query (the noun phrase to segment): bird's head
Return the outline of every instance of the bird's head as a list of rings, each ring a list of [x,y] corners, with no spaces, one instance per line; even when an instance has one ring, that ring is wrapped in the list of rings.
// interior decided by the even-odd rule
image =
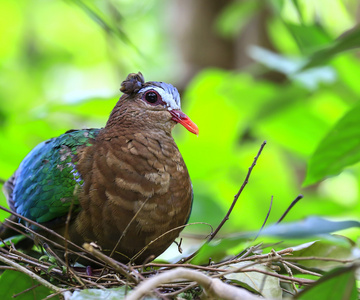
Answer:
[[[162,82],[145,82],[143,75],[139,72],[129,74],[126,79],[122,82],[120,90],[124,93],[115,107],[111,115],[107,125],[108,126],[118,122],[138,122],[140,126],[155,127],[160,127],[170,131],[176,123],[180,123],[189,131],[197,135],[199,131],[196,125],[186,114],[181,111],[180,96],[176,88],[169,84]]]

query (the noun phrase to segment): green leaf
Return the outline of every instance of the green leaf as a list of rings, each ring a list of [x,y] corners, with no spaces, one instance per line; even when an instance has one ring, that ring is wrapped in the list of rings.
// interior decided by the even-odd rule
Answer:
[[[348,267],[336,269],[328,273],[323,277],[317,281],[314,285],[304,290],[295,297],[296,299],[307,300],[311,300],[315,299],[320,300],[336,300],[340,299],[345,300],[354,300],[358,299],[358,294],[356,286],[355,276],[355,272],[356,268],[355,266]]]
[[[349,260],[356,259],[355,255],[354,255],[357,250],[351,244],[351,242],[344,237],[340,237],[344,239],[345,243],[332,243],[328,241],[324,240],[320,240],[311,242],[297,246],[291,248],[295,251],[291,252],[294,257],[321,257],[329,259],[332,258],[340,260]],[[341,262],[335,261],[327,261],[314,259],[312,260],[300,260],[296,262],[304,267],[309,268],[314,268],[317,270],[327,271],[345,265]]]
[[[287,57],[257,46],[251,46],[249,52],[249,56],[271,69],[278,71],[286,75],[291,79],[300,83],[308,89],[313,90],[317,89],[319,85],[332,83],[336,80],[336,75],[333,69],[327,66],[320,67],[314,68],[310,70],[302,70],[302,66],[306,63],[304,59],[299,58]]]
[[[338,174],[346,167],[356,163],[360,160],[360,105],[358,105],[353,108],[340,119],[320,143],[309,161],[307,173],[304,185],[307,185],[315,183],[329,176]]]
[[[0,299],[10,299],[25,300],[42,299],[50,295],[51,291],[45,287],[41,285],[35,288],[31,287],[38,285],[38,282],[26,275],[22,273],[15,271],[11,270],[7,270],[0,276],[0,286],[3,288],[0,288]],[[31,289],[25,293],[24,291],[28,289]],[[15,299],[13,296],[19,294]],[[56,297],[52,299],[60,299]]]
[[[74,292],[70,298],[70,300],[106,300],[117,300],[124,299],[126,295],[127,292],[129,292],[129,288],[122,286],[123,287],[108,289],[92,289],[77,291]]]
[[[340,37],[326,47],[312,54],[309,58],[306,64],[302,67],[300,71],[322,65],[327,63],[331,59],[342,52],[346,51],[360,47],[360,26],[357,26],[341,35]]]
[[[217,19],[215,24],[217,29],[223,36],[227,37],[231,37],[240,34],[242,30],[249,22],[256,13],[261,5],[259,1],[244,1],[238,2],[236,1],[226,6],[220,14]]]
[[[300,221],[278,224],[274,224],[264,228],[259,235],[259,241],[263,237],[274,237],[286,240],[287,239],[297,239],[312,238],[321,236],[322,239],[326,239],[335,244],[344,244],[343,239],[335,236],[327,235],[326,234],[353,227],[360,227],[360,222],[356,221],[331,221],[317,217],[310,217]],[[248,240],[253,238],[257,235],[258,231],[251,231],[238,234],[231,237],[213,241],[202,246],[197,256],[192,261],[192,263],[197,264],[207,262],[210,257],[215,261],[219,261],[228,255],[235,255],[250,245],[249,244]]]
[[[321,47],[323,47],[328,44],[331,40],[330,36],[326,33],[322,27],[317,24],[315,25],[301,25],[289,23],[285,23],[286,27],[293,36],[295,41],[296,41],[298,46],[304,54],[308,54],[313,53]]]
[[[280,282],[279,278],[272,276],[267,275],[257,272],[245,272],[231,273],[224,276],[226,279],[230,279],[239,281],[248,285],[266,298],[277,299],[282,299],[282,291],[280,287]],[[244,268],[250,264],[252,264],[248,262],[241,262],[222,268],[231,271],[235,271],[240,268]],[[265,266],[260,264],[258,264],[249,268],[253,268],[276,274],[276,272]]]
[[[288,223],[275,224],[265,228],[261,232],[260,236],[274,236],[284,238],[298,238],[313,237],[317,235],[335,232],[341,230],[353,227],[360,227],[360,222],[351,220],[347,221],[330,221],[322,218],[316,217],[309,217],[301,221]]]

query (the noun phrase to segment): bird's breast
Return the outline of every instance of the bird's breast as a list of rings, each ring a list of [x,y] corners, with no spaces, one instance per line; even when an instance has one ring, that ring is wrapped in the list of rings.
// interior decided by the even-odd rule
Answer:
[[[83,190],[80,198],[80,202],[83,209],[78,218],[76,229],[87,240],[95,241],[109,246],[120,237],[129,246],[137,249],[142,247],[155,238],[176,227],[185,224],[191,211],[192,191],[191,184],[188,172],[179,150],[171,137],[167,136],[147,136],[141,133],[130,135],[125,135],[105,140],[94,145],[89,153],[85,152],[79,156],[78,169],[84,180]],[[175,237],[172,233],[168,238],[173,239],[177,236],[178,232]]]

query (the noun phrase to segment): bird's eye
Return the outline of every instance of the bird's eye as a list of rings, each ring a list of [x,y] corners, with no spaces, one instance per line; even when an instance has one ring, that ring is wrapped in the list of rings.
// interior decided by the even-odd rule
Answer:
[[[148,102],[153,104],[153,103],[157,102],[159,96],[156,92],[152,91],[148,91],[145,95],[145,100]]]

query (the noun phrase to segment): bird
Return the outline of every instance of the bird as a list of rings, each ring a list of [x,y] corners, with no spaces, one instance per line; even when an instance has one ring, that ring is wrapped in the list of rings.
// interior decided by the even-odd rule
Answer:
[[[80,246],[86,243],[95,243],[103,253],[122,263],[143,263],[160,255],[172,244],[188,221],[193,203],[193,188],[187,167],[179,150],[172,136],[172,130],[178,122],[190,132],[198,136],[199,128],[186,114],[182,112],[179,93],[173,85],[163,82],[150,81],[146,83],[142,72],[129,74],[121,84],[122,95],[111,112],[105,126],[101,128],[70,130],[59,136],[40,143],[26,156],[12,176],[4,183],[3,190],[10,209],[18,214],[17,221],[41,233],[41,228],[23,221],[22,216],[50,229],[74,243]],[[0,229],[0,237],[5,237],[8,230],[6,219]],[[51,239],[61,245],[65,243],[63,239],[52,236]]]

